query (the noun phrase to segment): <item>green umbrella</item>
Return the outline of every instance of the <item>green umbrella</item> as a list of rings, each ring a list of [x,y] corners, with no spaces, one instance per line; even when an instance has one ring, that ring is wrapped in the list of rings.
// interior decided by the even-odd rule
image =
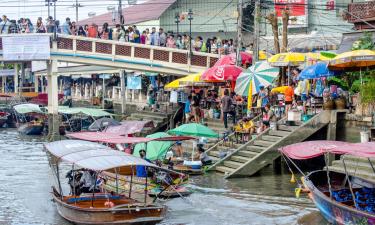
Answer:
[[[163,160],[168,150],[174,143],[170,141],[151,141],[147,143],[147,150],[146,147],[146,143],[140,143],[136,145],[135,146],[133,155],[139,157],[139,151],[142,149],[146,150],[146,158],[150,160]],[[156,138],[169,137],[171,136],[166,133],[162,132],[160,132],[145,136],[148,138]]]
[[[179,135],[192,136],[201,137],[216,138],[219,136],[216,132],[209,128],[203,125],[195,123],[189,123],[180,126],[174,129],[168,131],[169,134]]]

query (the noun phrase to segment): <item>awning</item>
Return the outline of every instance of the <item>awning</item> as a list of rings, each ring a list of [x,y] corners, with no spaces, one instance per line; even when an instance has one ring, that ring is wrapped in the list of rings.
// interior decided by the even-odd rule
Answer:
[[[153,140],[153,138],[135,137],[127,137],[115,134],[102,132],[78,132],[76,133],[66,134],[67,137],[77,139],[95,142],[107,143],[120,144],[130,144],[143,143],[148,142]]]
[[[158,167],[138,157],[133,156],[119,151],[113,150],[103,145],[86,141],[76,140],[63,140],[45,144],[45,147],[49,153],[56,157],[59,161],[63,161],[71,163],[80,167],[92,170],[99,171],[103,171],[118,168],[121,172],[121,168],[124,167],[124,172],[128,166],[129,167],[139,165],[153,167]]]
[[[14,76],[15,72],[15,70],[13,69],[2,69],[4,70],[0,70],[0,77],[13,76]]]
[[[139,133],[143,131],[147,128],[152,129],[154,128],[154,123],[151,121],[124,121],[118,126],[109,127],[104,131],[107,133],[112,133],[120,135],[125,135]]]
[[[59,113],[64,114],[77,114],[81,113],[86,115],[94,117],[99,117],[109,116],[113,115],[101,109],[92,108],[76,107],[71,108],[66,106],[59,106],[58,111]]]
[[[28,103],[26,104],[22,104],[16,105],[13,107],[16,112],[21,114],[30,113],[42,113],[44,112],[40,109],[39,105]]]
[[[329,141],[321,140],[319,141],[310,141],[298,143],[290,145],[284,147],[279,149],[281,153],[292,159],[296,159],[301,160],[308,159],[320,156],[326,153],[345,154],[362,157],[371,157],[369,158],[375,157],[375,142],[363,143],[351,143],[336,141]]]

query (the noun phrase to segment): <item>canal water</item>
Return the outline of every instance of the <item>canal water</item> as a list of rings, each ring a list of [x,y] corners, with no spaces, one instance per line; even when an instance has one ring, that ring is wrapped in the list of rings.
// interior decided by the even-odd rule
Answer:
[[[169,208],[167,217],[161,224],[166,225],[199,225],[274,224],[303,224],[307,225],[326,224],[310,200],[303,196],[297,200],[294,195],[295,185],[290,183],[290,175],[274,174],[273,170],[269,168],[262,172],[262,176],[251,177],[253,178],[224,180],[219,176],[211,174],[192,178],[190,187],[194,190],[193,194],[185,199],[173,199],[165,202]],[[0,129],[0,225],[47,224],[65,225],[70,224],[60,217],[56,211],[50,196],[51,186],[51,177],[46,156],[43,150],[43,139],[39,138],[21,136],[13,129]]]

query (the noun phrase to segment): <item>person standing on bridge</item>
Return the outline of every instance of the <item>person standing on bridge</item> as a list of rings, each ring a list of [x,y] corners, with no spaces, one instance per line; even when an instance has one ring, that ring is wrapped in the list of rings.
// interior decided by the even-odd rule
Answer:
[[[71,30],[70,28],[71,24],[69,16],[68,18],[67,16],[66,20],[62,26],[61,29],[62,34],[69,35],[71,35]]]
[[[36,24],[36,33],[46,33],[46,29],[44,25],[41,17],[39,17]]]
[[[6,15],[3,15],[2,20],[2,22],[0,24],[0,34],[8,34],[9,32],[9,28],[11,24],[11,23],[8,19]]]
[[[152,27],[151,38],[151,42],[150,40],[151,45],[159,46],[160,44],[160,39],[159,34],[160,33],[156,32],[156,28],[154,27]]]
[[[166,45],[167,40],[167,36],[162,27],[161,29],[160,27],[159,32],[159,42],[161,47],[165,47]]]

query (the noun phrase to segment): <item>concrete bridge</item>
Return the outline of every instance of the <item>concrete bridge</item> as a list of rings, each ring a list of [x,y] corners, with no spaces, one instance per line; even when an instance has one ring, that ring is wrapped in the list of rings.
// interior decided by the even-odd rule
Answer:
[[[196,73],[201,71],[214,65],[218,59],[219,55],[192,51],[192,54],[187,50],[154,46],[148,45],[99,39],[76,36],[69,36],[59,35],[56,41],[51,41],[51,55],[50,60],[56,60],[60,62],[67,62],[92,65],[106,66],[123,69],[152,72],[165,74],[182,75],[186,75],[189,73]],[[2,61],[2,53],[3,47],[0,35],[0,61]],[[14,34],[18,36],[21,35],[39,35],[37,34]]]

